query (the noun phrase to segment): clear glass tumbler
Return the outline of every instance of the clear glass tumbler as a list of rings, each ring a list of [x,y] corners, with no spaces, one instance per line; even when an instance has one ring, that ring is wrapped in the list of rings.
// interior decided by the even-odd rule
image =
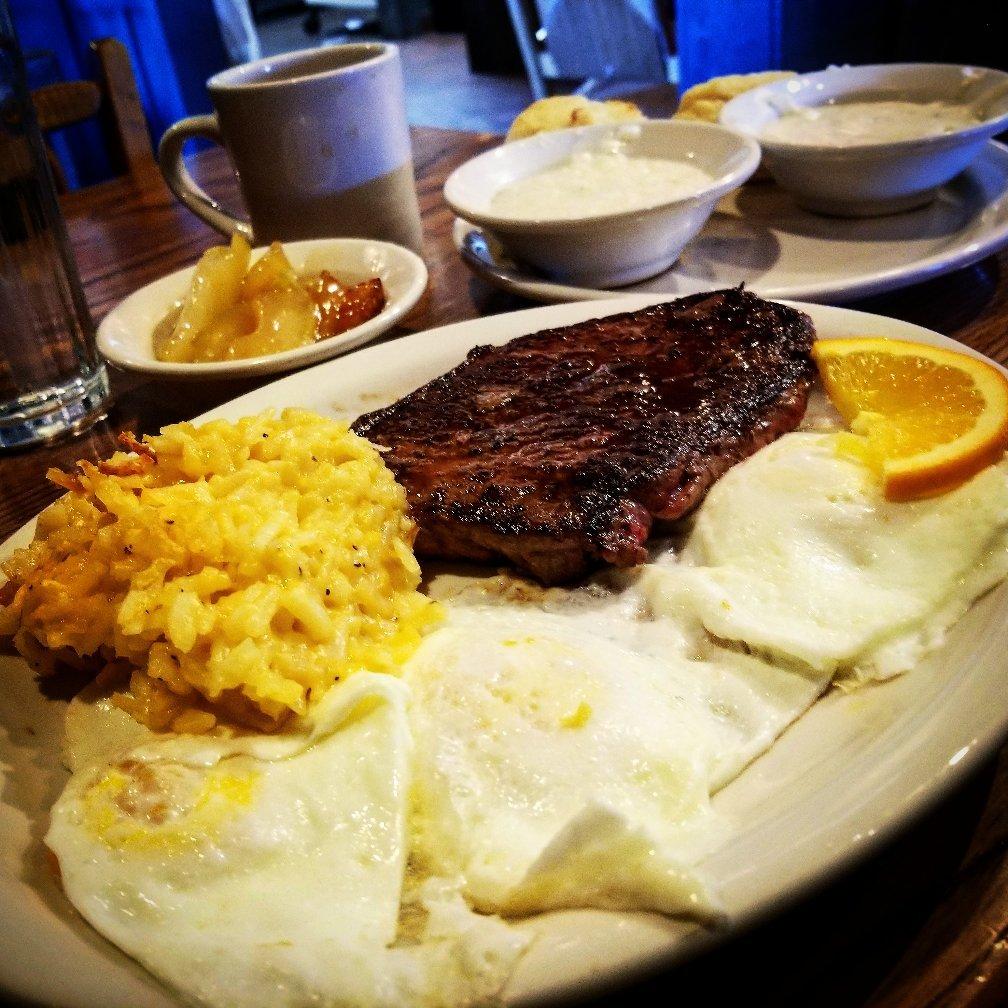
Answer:
[[[109,393],[108,378],[95,346],[94,329],[56,197],[54,183],[28,91],[23,58],[15,34],[7,0],[0,0],[0,449],[18,448],[81,430],[105,414]]]

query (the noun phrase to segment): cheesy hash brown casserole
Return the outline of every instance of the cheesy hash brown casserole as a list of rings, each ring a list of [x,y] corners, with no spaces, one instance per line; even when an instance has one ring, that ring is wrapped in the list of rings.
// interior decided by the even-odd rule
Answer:
[[[415,527],[407,512],[405,495],[375,449],[343,424],[302,410],[286,410],[279,417],[266,413],[236,421],[173,425],[139,443],[128,434],[124,440],[133,453],[119,452],[105,463],[80,462],[78,475],[52,471],[49,478],[71,491],[40,515],[34,541],[5,562],[0,630],[43,675],[54,668],[54,654],[76,664],[90,664],[109,680],[123,679],[114,703],[152,729],[205,733],[223,720],[268,730],[305,711],[309,699],[356,670],[396,671],[417,645],[422,628],[436,618],[437,608],[417,591],[421,574],[412,550]]]

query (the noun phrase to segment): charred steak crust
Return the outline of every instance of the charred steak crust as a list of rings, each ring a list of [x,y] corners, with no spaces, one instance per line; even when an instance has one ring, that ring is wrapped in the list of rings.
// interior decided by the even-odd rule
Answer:
[[[626,566],[646,560],[645,542],[654,521],[673,521],[694,508],[715,480],[731,466],[800,423],[814,371],[810,355],[814,334],[810,318],[797,310],[733,289],[688,297],[640,310],[519,337],[500,347],[476,346],[459,366],[388,407],[360,417],[353,426],[359,434],[388,449],[382,456],[406,490],[419,528],[416,548],[421,555],[489,561],[504,558],[548,585],[571,579],[604,562]]]

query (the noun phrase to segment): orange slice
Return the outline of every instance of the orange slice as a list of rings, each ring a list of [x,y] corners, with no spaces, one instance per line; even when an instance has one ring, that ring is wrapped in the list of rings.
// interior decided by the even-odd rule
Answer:
[[[817,341],[813,351],[826,392],[851,430],[842,443],[844,453],[860,459],[880,476],[886,498],[901,502],[936,495],[954,488],[1000,458],[1008,445],[1008,380],[999,370],[976,358],[950,350],[904,341],[867,337]]]

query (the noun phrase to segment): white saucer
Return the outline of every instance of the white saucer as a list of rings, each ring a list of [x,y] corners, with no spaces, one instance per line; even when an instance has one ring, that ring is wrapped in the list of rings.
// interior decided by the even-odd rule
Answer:
[[[940,189],[936,201],[918,210],[874,218],[846,219],[815,215],[798,207],[790,196],[771,182],[750,184],[726,196],[699,235],[686,248],[675,266],[656,277],[616,290],[599,290],[556,283],[509,259],[494,239],[465,220],[457,219],[452,233],[455,244],[468,268],[491,284],[534,301],[557,302],[623,296],[629,293],[680,295],[742,283],[763,297],[843,302],[902,287],[969,265],[1008,244],[1008,147],[992,140],[971,167]]]
[[[112,363],[131,370],[178,378],[217,379],[284,372],[325,360],[370,341],[392,328],[417,302],[426,288],[428,272],[420,257],[400,245],[366,239],[338,238],[284,242],[283,249],[296,272],[303,274],[328,269],[344,283],[356,283],[376,276],[382,280],[387,301],[379,315],[341,334],[301,347],[269,355],[215,362],[181,363],[159,361],[154,357],[152,338],[154,327],[188,289],[195,267],[187,267],[136,290],[103,319],[98,329],[97,342],[100,352]],[[253,262],[267,249],[259,248],[252,251]]]

